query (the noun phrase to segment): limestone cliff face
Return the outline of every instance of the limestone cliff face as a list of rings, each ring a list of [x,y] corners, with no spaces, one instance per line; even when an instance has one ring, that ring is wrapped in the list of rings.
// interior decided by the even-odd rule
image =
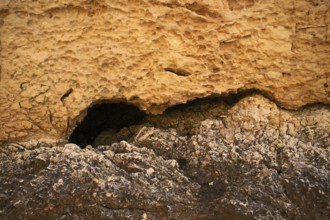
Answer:
[[[107,101],[125,101],[151,113],[160,113],[170,106],[200,97],[206,97],[212,95],[224,95],[250,89],[258,89],[284,107],[290,109],[295,109],[305,104],[318,102],[329,103],[330,51],[330,4],[328,0],[269,0],[265,1],[243,0],[176,0],[58,0],[54,1],[38,0],[1,0],[0,5],[0,39],[1,43],[0,58],[0,140],[14,141],[45,137],[65,138],[71,133],[78,119],[82,118],[86,108],[98,102]]]

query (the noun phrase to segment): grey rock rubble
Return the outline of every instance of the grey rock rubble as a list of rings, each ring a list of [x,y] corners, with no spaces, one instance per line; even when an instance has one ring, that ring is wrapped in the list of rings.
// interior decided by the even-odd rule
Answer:
[[[107,138],[113,139],[113,133],[103,133],[96,148],[88,147],[82,150],[75,144],[52,143],[33,143],[29,145],[7,144],[0,148],[0,219],[7,219],[330,219],[330,110],[328,106],[316,105],[307,107],[294,112],[281,109],[264,97],[257,95],[245,98],[231,107],[221,103],[204,103],[170,111],[161,116],[151,116],[142,124],[129,129],[133,134],[130,138],[106,146]],[[123,129],[124,136],[128,133]]]

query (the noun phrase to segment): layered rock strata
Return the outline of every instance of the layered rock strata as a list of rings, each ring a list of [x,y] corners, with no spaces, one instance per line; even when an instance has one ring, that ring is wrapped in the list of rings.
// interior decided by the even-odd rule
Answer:
[[[159,116],[149,116],[139,127],[124,128],[115,137],[125,137],[125,128],[135,132],[132,136],[122,141],[107,145],[114,137],[113,132],[104,132],[97,139],[97,147],[80,149],[77,145],[46,141],[9,144],[0,148],[0,219],[7,219],[244,219],[330,219],[330,107],[323,105],[312,105],[296,111],[289,111],[279,108],[271,101],[259,95],[254,95],[243,99],[233,106],[229,106],[223,102],[204,100],[169,110]]]

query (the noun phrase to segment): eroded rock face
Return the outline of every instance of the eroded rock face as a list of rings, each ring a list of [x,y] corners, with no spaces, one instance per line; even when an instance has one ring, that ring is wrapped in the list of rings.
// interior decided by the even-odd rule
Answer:
[[[107,146],[107,133],[97,140],[104,144],[94,148],[81,149],[73,144],[40,142],[21,144],[9,144],[0,148],[0,217],[4,219],[184,219],[329,219],[330,215],[330,111],[329,106],[316,105],[307,107],[298,111],[288,111],[278,108],[275,104],[260,95],[245,98],[232,107],[218,102],[202,102],[186,107],[165,112],[163,116],[150,116],[130,139]],[[113,133],[109,133],[109,138],[113,138]]]
[[[0,141],[26,141],[35,138],[67,138],[83,115],[84,110],[96,102],[105,101],[125,101],[135,105],[148,112],[160,113],[170,106],[197,98],[212,95],[221,95],[254,88],[260,90],[286,108],[293,109],[309,103],[321,102],[329,103],[329,68],[330,11],[328,0],[229,1],[225,0],[174,0],[111,0],[58,0],[50,2],[45,0],[1,0],[0,5],[0,100]]]
[[[195,0],[55,0],[0,0],[0,219],[330,219],[330,107],[329,71],[330,67],[330,4],[328,0],[281,0],[277,1]],[[132,104],[144,112],[132,110],[139,116],[138,124],[131,125],[131,119],[121,114],[117,125],[93,138],[93,146],[79,146],[66,142],[78,123],[83,120],[89,107],[106,102]],[[248,96],[233,105],[213,99],[200,100],[185,106],[169,107],[198,98],[223,96],[247,91],[258,91],[272,100],[259,95]],[[159,114],[165,111],[163,115],[145,115],[145,113]],[[118,131],[122,124],[130,125]],[[296,111],[283,110],[301,108]]]

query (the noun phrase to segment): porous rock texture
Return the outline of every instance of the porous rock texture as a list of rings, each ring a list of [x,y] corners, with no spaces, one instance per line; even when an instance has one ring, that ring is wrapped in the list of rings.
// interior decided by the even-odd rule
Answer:
[[[98,102],[107,101],[124,101],[133,104],[150,113],[160,113],[168,107],[197,98],[227,94],[250,89],[257,89],[273,99],[281,106],[290,109],[295,109],[306,104],[320,102],[329,103],[330,37],[330,19],[329,0],[125,0],[0,0],[0,100],[0,141],[25,141],[38,138],[67,138],[84,115],[88,107]]]
[[[330,0],[53,0],[0,0],[0,219],[231,219],[330,219],[330,9]],[[68,141],[75,128],[85,118],[89,108],[101,103],[112,103],[115,107],[117,102],[135,105],[143,111],[139,123],[117,130],[106,130],[98,135],[91,146],[78,146]]]
[[[12,143],[0,148],[0,219],[7,219],[330,219],[330,106],[314,105],[295,111],[289,111],[278,108],[274,103],[260,95],[253,95],[243,99],[231,107],[222,102],[204,100],[169,110],[160,116],[150,116],[138,127],[126,128],[136,131],[128,140],[106,145],[107,141],[113,138],[113,132],[102,132],[97,148],[80,149],[77,145],[42,141],[17,144]]]

